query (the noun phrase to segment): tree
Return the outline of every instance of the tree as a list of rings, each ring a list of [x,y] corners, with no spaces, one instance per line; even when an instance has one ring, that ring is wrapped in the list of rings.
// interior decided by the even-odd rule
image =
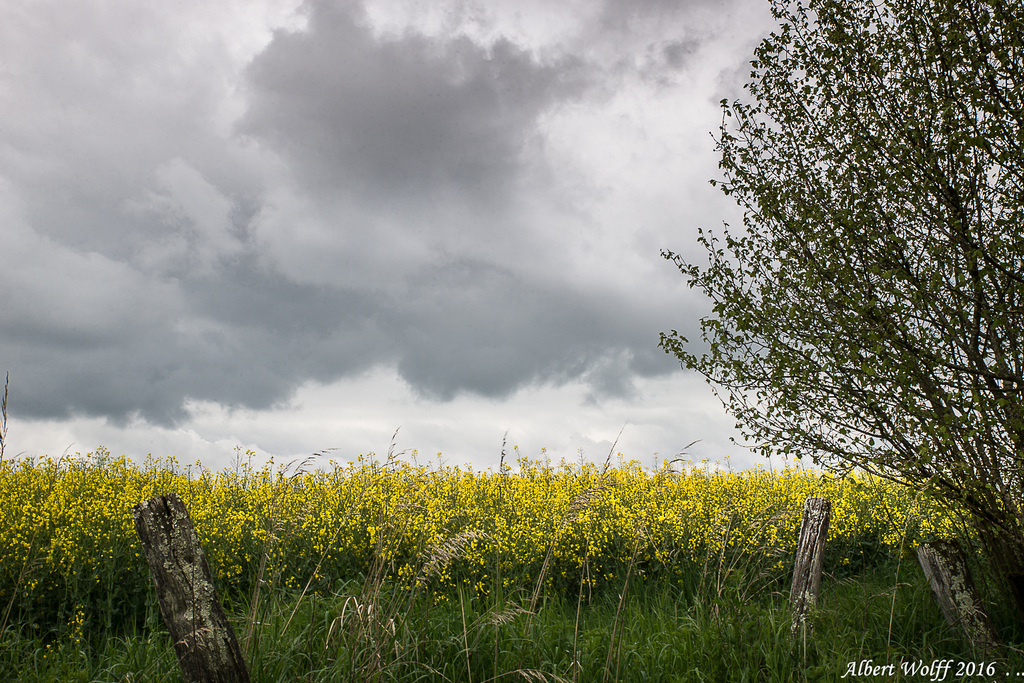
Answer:
[[[700,320],[704,352],[695,351],[677,331],[661,335],[661,347],[707,379],[742,430],[763,454],[786,453],[832,467],[858,468],[921,489],[966,512],[1024,619],[1024,398],[1024,101],[1024,4],[1003,0],[811,0],[809,7],[771,0],[779,27],[755,51],[748,91],[754,103],[722,101],[723,121],[717,143],[724,179],[717,184],[744,209],[744,231],[725,229],[723,239],[700,230],[699,241],[709,254],[703,269],[670,251],[663,252],[714,304],[711,315]]]

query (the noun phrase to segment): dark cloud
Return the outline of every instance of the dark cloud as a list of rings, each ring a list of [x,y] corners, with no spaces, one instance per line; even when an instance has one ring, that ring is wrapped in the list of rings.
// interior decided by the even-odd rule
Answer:
[[[439,39],[408,32],[398,38],[376,38],[357,3],[310,2],[308,30],[279,33],[249,69],[250,108],[237,129],[266,141],[285,156],[305,186],[330,194],[350,194],[373,201],[390,201],[402,206],[416,200],[428,202],[449,199],[443,192],[455,193],[458,200],[482,202],[500,200],[514,188],[524,162],[525,143],[534,132],[536,117],[549,106],[582,92],[587,74],[579,61],[567,57],[554,64],[542,64],[504,37],[488,47],[462,37]]]
[[[580,181],[570,202],[566,188],[589,170],[560,167],[545,155],[543,119],[564,107],[599,107],[605,73],[584,55],[541,56],[503,37],[487,42],[461,35],[376,34],[357,3],[309,2],[306,28],[279,32],[249,64],[238,64],[222,38],[189,34],[190,19],[167,5],[84,1],[46,6],[37,19],[24,13],[0,29],[3,97],[10,104],[0,115],[0,225],[4,262],[0,270],[0,370],[12,371],[12,413],[41,419],[84,415],[171,425],[187,421],[189,400],[260,409],[284,403],[305,381],[328,383],[381,365],[394,366],[419,395],[445,401],[464,393],[499,398],[531,384],[585,381],[596,398],[631,395],[634,377],[662,374],[678,366],[656,348],[658,331],[689,315],[673,287],[621,285],[595,286],[586,264],[616,261],[621,254],[591,258],[601,248],[600,222],[588,212],[608,191]],[[639,41],[639,63],[652,72],[683,69],[696,45],[690,38],[654,34]],[[603,14],[610,24],[634,15],[624,2]]]
[[[31,240],[8,245],[8,255],[30,264],[49,263],[46,269],[9,262],[0,277],[5,315],[0,320],[0,356],[12,374],[17,399],[10,404],[17,415],[59,419],[75,415],[102,416],[121,422],[137,417],[166,426],[186,418],[185,399],[213,401],[231,407],[267,408],[288,398],[297,383],[312,378],[327,380],[360,371],[380,360],[389,343],[374,328],[368,294],[300,286],[273,275],[255,276],[256,268],[243,261],[208,279],[194,278],[186,282],[155,282],[128,267],[97,255],[86,256]]]
[[[418,293],[401,307],[395,337],[402,340],[403,354],[398,367],[403,377],[422,394],[447,400],[464,390],[491,397],[503,397],[526,384],[547,381],[562,382],[589,377],[593,366],[620,360],[623,349],[652,346],[652,320],[615,296],[591,296],[563,287],[544,286],[525,280],[510,270],[486,264],[461,261],[450,263],[410,283]],[[594,375],[599,392],[620,396],[628,391],[628,381],[610,379],[615,371],[607,369]],[[620,366],[623,373],[630,372],[628,360]],[[672,364],[663,362],[658,369],[663,372]]]

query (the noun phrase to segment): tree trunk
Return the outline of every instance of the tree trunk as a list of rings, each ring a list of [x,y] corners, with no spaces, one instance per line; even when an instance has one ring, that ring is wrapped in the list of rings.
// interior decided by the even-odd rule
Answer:
[[[989,650],[998,646],[998,639],[993,626],[983,607],[969,568],[959,546],[955,541],[948,540],[922,544],[918,549],[918,558],[947,622],[955,629],[960,629],[974,648],[981,650]]]
[[[820,587],[824,551],[830,522],[831,504],[829,499],[810,497],[805,502],[796,556],[791,594],[792,617],[791,636],[795,637],[799,629],[806,626],[806,616],[816,602]]]
[[[1019,533],[1008,532],[993,524],[984,524],[975,522],[974,527],[979,535],[986,558],[995,572],[1004,583],[1003,585],[1015,607],[1018,622],[1024,624],[1024,542]],[[1006,527],[1013,529],[1018,528],[1012,520],[1007,520]]]
[[[207,562],[186,507],[175,492],[137,504],[133,509],[136,530],[141,540],[157,594],[162,615],[170,633],[186,683],[248,683],[250,679],[239,645],[217,597]]]

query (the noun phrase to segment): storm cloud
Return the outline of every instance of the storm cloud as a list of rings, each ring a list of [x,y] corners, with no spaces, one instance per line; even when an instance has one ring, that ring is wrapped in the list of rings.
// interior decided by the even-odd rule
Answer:
[[[702,118],[699,144],[685,122],[732,88],[759,24],[731,24],[748,3],[637,3],[416,4],[346,1],[180,4],[54,0],[5,6],[0,15],[0,213],[0,369],[11,372],[11,415],[26,420],[104,419],[111,424],[188,428],[198,404],[241,410],[286,410],[300,386],[325,386],[390,367],[420,401],[441,406],[466,396],[502,401],[527,388],[581,384],[587,403],[638,398],[638,380],[678,373],[678,364],[656,348],[659,330],[693,330],[705,306],[658,255],[660,247],[686,248],[695,225],[716,222],[720,207],[692,185],[714,171],[711,156],[693,157],[711,126]]]

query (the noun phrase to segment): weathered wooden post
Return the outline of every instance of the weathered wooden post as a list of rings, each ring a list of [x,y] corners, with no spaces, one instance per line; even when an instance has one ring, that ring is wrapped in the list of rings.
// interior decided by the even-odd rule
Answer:
[[[137,504],[133,509],[134,522],[150,568],[162,615],[170,633],[186,683],[248,683],[250,679],[240,648],[215,591],[208,564],[186,507],[175,492]]]
[[[941,540],[923,544],[918,549],[918,558],[947,622],[953,629],[960,629],[974,648],[981,650],[988,650],[998,647],[998,639],[994,627],[985,611],[965,558],[959,544],[953,540]]]
[[[808,497],[804,504],[801,527],[796,554],[791,596],[792,617],[791,636],[795,637],[799,629],[806,626],[807,613],[813,608],[819,594],[824,552],[830,520],[831,508],[830,500],[826,498]]]

